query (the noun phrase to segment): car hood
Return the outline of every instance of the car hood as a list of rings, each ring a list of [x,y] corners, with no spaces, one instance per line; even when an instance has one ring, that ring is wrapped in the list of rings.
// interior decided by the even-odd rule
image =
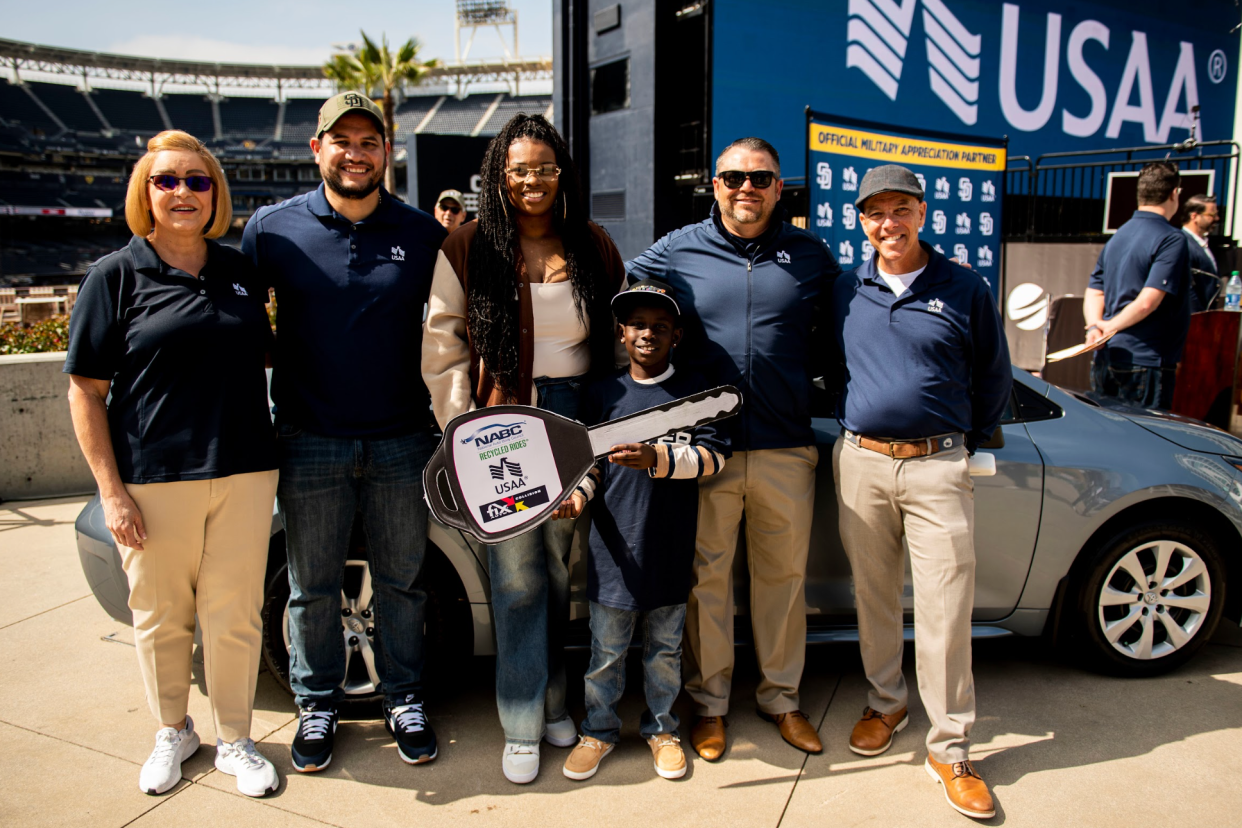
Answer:
[[[1180,447],[1199,452],[1220,455],[1242,456],[1242,440],[1229,433],[1207,425],[1195,420],[1170,413],[1150,411],[1137,412],[1131,408],[1119,412],[1136,424],[1148,431],[1159,436]]]

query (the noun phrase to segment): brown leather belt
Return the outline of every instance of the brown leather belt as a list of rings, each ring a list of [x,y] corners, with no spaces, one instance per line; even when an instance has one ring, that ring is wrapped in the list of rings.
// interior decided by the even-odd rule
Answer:
[[[874,438],[844,430],[843,434],[846,439],[865,449],[879,453],[894,459],[908,459],[928,456],[965,444],[961,434],[950,434],[912,440],[894,440],[882,438]]]

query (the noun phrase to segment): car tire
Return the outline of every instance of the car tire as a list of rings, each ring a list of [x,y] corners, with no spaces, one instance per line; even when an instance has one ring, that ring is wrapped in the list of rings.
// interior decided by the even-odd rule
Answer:
[[[1067,606],[1067,632],[1076,655],[1087,668],[1114,675],[1140,677],[1159,675],[1177,668],[1190,659],[1211,636],[1221,616],[1225,598],[1225,567],[1217,538],[1193,525],[1158,519],[1127,528],[1089,549],[1080,561]]]

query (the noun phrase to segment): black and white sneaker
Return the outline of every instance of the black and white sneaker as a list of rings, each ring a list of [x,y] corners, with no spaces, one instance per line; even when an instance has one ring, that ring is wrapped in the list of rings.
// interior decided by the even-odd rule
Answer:
[[[433,761],[437,755],[436,736],[425,714],[423,702],[413,693],[396,703],[386,700],[384,704],[384,714],[387,730],[395,739],[401,759],[410,764],[418,764]]]
[[[325,769],[331,762],[338,715],[336,709],[317,703],[313,703],[300,710],[298,730],[291,748],[292,765],[298,772],[313,772]]]

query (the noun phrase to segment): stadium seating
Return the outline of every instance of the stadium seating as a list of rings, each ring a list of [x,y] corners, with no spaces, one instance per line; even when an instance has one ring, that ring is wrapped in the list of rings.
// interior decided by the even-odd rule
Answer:
[[[27,128],[33,133],[39,135],[51,135],[60,132],[60,128],[30,97],[24,88],[11,84],[7,79],[0,79],[0,118],[11,124],[19,124]]]
[[[164,129],[165,127],[153,100],[144,93],[132,91],[101,88],[93,90],[92,94],[97,105],[114,129],[130,131],[151,135]]]
[[[29,87],[42,102],[58,116],[68,129],[83,132],[99,133],[105,128],[92,109],[82,93],[75,87],[63,84],[29,82]]]
[[[323,103],[323,99],[317,98],[289,98],[286,103],[282,141],[291,144],[301,144],[305,146],[314,135],[318,117],[318,112]]]
[[[500,130],[513,116],[518,114],[537,115],[546,115],[551,103],[551,96],[526,96],[516,97],[506,94],[490,118],[480,134],[492,136],[498,134]]]
[[[203,94],[165,94],[161,100],[174,128],[183,130],[204,141],[209,141],[213,139],[215,132],[211,103]]]
[[[274,135],[279,105],[270,97],[264,98],[235,97],[220,103],[220,109],[223,136],[227,139],[256,140],[271,139]]]

